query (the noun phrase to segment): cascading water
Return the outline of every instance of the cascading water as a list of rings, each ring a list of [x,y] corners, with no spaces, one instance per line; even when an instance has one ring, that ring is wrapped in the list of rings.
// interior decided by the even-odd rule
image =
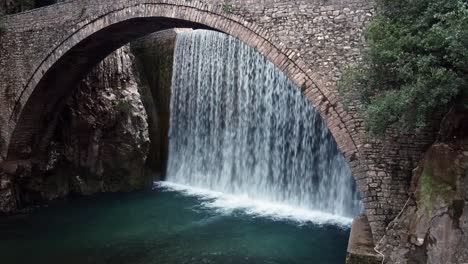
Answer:
[[[171,121],[167,178],[169,182],[226,193],[236,197],[245,197],[259,201],[324,212],[342,217],[352,217],[359,213],[360,205],[351,173],[335,142],[320,116],[295,85],[270,62],[254,50],[234,38],[218,32],[198,30],[197,31],[180,33],[177,38],[173,72],[171,106]]]

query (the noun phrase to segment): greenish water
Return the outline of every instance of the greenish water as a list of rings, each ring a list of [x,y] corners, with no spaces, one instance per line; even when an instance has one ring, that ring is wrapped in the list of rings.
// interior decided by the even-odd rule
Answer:
[[[6,264],[25,263],[69,263],[128,263],[137,264],[158,263],[173,264],[196,263],[239,264],[243,263],[288,264],[344,264],[349,229],[333,225],[319,225],[311,223],[300,223],[289,220],[276,220],[266,217],[247,215],[241,210],[232,210],[228,213],[204,207],[200,198],[183,195],[179,192],[159,189],[153,191],[125,194],[107,194],[75,199],[52,205],[29,215],[0,220],[0,254],[1,262]]]

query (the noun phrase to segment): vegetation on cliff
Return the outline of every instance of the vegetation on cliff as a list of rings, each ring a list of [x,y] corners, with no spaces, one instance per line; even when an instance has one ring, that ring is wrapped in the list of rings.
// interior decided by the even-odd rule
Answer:
[[[366,122],[368,130],[375,134],[382,134],[389,126],[394,125],[404,131],[410,131],[425,126],[434,114],[447,112],[453,104],[467,104],[468,82],[468,0],[378,0],[376,17],[368,27],[366,37],[368,47],[365,51],[361,64],[348,71],[343,78],[340,87],[345,92],[357,92],[360,105],[360,110]]]
[[[41,7],[57,3],[58,2],[65,1],[63,0],[3,0],[5,1],[0,1],[0,13],[3,14],[12,14],[29,10],[34,8]]]
[[[447,179],[444,178],[443,180],[439,179],[433,175],[432,167],[426,166],[423,170],[419,179],[418,184],[418,197],[422,205],[427,211],[428,214],[432,214],[433,210],[439,208],[434,208],[434,204],[441,204],[445,205],[445,202],[450,203],[448,202],[452,201],[455,193],[452,186],[456,184],[456,179],[450,179],[452,175],[457,175],[455,174],[450,174],[453,172],[448,169],[444,169],[443,171],[450,175],[445,175]]]
[[[34,8],[35,6],[35,1],[33,0],[17,0],[16,2],[16,6],[17,10],[22,11],[28,10]]]

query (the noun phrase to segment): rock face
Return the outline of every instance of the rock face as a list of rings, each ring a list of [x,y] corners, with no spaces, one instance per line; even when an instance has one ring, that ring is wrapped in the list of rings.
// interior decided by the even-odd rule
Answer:
[[[147,116],[138,91],[139,78],[134,66],[134,59],[126,45],[112,54],[96,67],[81,83],[61,114],[54,133],[50,141],[49,149],[45,159],[37,160],[35,159],[2,163],[0,167],[0,212],[13,213],[19,208],[26,208],[51,200],[64,197],[71,193],[86,195],[101,192],[129,191],[151,186],[152,180],[145,172],[145,164],[150,145],[148,131]]]
[[[0,214],[2,213],[6,213],[6,214],[15,212],[17,208],[16,198],[15,195],[14,190],[13,177],[9,174],[1,167],[0,168]]]
[[[176,31],[171,30],[149,36],[134,44],[134,52],[139,59],[134,58],[129,45],[122,48],[113,53],[88,74],[68,101],[55,124],[51,126],[49,139],[44,140],[48,146],[48,151],[39,158],[4,162],[0,162],[0,213],[8,214],[72,194],[88,195],[100,192],[111,192],[128,191],[151,187],[153,180],[162,178],[165,171],[168,147],[168,137],[170,113],[170,94],[173,56],[176,38]]]
[[[139,77],[135,70],[133,57],[127,46],[118,50],[100,64],[80,85],[79,91],[72,97],[61,117],[55,137],[56,141],[52,143],[50,159],[52,163],[54,153],[61,153],[68,168],[73,170],[73,191],[80,193],[85,193],[125,191],[141,188],[151,183],[151,179],[145,179],[144,172],[144,166],[149,148],[149,139],[146,112],[143,106],[138,89],[139,85]]]
[[[172,71],[177,33],[178,30],[168,30],[152,34],[132,43],[131,45],[132,51],[136,58],[136,64],[142,81],[139,87],[142,100],[148,115],[149,134],[151,143],[150,150],[147,161],[147,167],[150,173],[154,175],[156,179],[163,179],[166,169],[168,150],[168,141],[170,118],[170,104],[172,77]]]
[[[378,245],[379,250],[385,254],[387,263],[403,263],[414,264],[419,263],[438,264],[442,263],[451,264],[468,263],[468,138],[466,133],[468,129],[468,116],[466,110],[458,113],[451,112],[451,117],[444,120],[439,138],[440,142],[436,143],[427,151],[419,165],[415,170],[410,189],[410,198],[399,216],[390,223],[383,238]]]

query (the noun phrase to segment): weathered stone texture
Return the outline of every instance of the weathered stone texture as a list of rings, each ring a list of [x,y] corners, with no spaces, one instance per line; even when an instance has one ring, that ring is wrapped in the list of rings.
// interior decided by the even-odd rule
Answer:
[[[180,0],[75,0],[12,16],[6,18],[7,31],[0,37],[0,72],[2,81],[0,88],[0,161],[16,156],[30,145],[34,145],[34,137],[43,129],[40,125],[44,120],[42,113],[54,112],[56,101],[67,96],[66,89],[83,76],[86,71],[113,50],[127,42],[152,32],[175,27],[210,28],[225,32],[238,38],[257,50],[271,61],[302,89],[305,95],[321,114],[351,167],[361,193],[375,241],[383,235],[385,227],[400,210],[407,198],[407,187],[411,177],[411,171],[424,150],[433,139],[433,130],[423,131],[418,135],[400,136],[390,130],[385,138],[379,139],[365,136],[362,121],[356,116],[356,106],[352,101],[346,109],[336,87],[336,82],[345,68],[359,61],[363,42],[362,32],[374,13],[373,1],[366,0],[296,0],[235,0],[226,2],[219,0],[207,0],[203,2]],[[226,12],[229,8],[232,4],[232,12]]]

